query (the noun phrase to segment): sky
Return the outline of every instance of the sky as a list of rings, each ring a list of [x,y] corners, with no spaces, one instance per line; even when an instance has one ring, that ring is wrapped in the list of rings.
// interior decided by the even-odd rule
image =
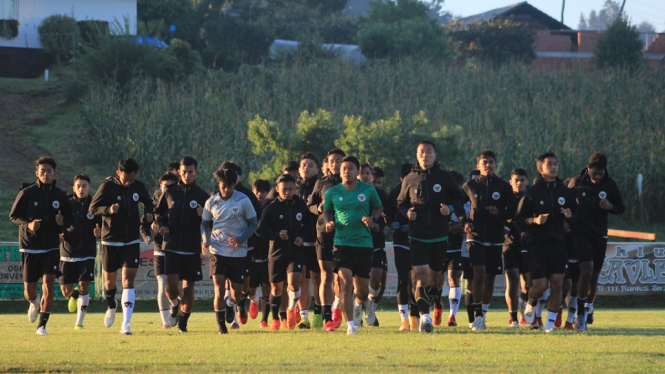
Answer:
[[[630,18],[633,24],[638,24],[646,20],[655,26],[657,32],[665,32],[665,0],[627,0],[624,10]],[[521,2],[521,0],[444,0],[443,9],[452,12],[454,16],[468,16]],[[580,16],[583,12],[586,19],[591,10],[600,11],[603,7],[605,0],[567,0],[564,13],[564,24],[574,29],[578,27]],[[529,4],[560,21],[562,0],[527,0]]]

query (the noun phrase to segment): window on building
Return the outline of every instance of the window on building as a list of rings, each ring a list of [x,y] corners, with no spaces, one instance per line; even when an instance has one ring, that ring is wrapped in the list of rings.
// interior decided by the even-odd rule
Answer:
[[[11,19],[17,19],[17,12],[16,8],[17,4],[17,0],[0,0],[0,19],[4,19],[8,20]]]

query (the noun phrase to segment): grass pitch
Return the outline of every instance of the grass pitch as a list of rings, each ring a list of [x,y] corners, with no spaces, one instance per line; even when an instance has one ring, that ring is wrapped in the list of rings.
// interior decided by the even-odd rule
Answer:
[[[346,336],[345,323],[336,333],[308,330],[270,332],[259,328],[259,320],[250,320],[238,330],[222,336],[218,335],[214,314],[207,311],[191,314],[188,335],[160,328],[160,317],[156,311],[135,313],[132,322],[133,336],[119,336],[121,316],[119,311],[114,327],[105,328],[103,324],[103,303],[93,303],[85,320],[85,330],[74,330],[75,315],[67,313],[60,305],[52,315],[48,325],[49,336],[35,336],[36,324],[30,324],[25,313],[0,315],[1,341],[0,372],[218,372],[222,371],[253,372],[401,372],[406,371],[503,372],[662,372],[665,368],[665,314],[658,310],[597,310],[595,322],[589,332],[581,333],[559,329],[551,334],[522,327],[518,330],[508,329],[506,310],[491,310],[488,316],[488,331],[476,334],[467,327],[466,313],[460,310],[457,328],[435,327],[435,334],[427,335],[414,332],[401,333],[397,331],[399,320],[397,311],[383,311],[376,313],[382,327],[361,327],[357,336]],[[209,310],[208,301],[198,303],[198,310]],[[156,303],[152,300],[138,303]]]

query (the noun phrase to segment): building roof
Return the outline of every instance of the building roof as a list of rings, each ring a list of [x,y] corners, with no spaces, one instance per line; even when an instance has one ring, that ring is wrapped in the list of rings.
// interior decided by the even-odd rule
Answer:
[[[458,22],[462,22],[464,25],[479,21],[487,21],[496,19],[512,17],[514,21],[527,24],[535,29],[544,30],[572,30],[568,26],[555,19],[524,1],[504,7],[495,9],[482,13],[458,19]]]

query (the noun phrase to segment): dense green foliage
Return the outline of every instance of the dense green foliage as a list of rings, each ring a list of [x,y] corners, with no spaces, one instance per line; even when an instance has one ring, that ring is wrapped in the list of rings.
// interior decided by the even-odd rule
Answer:
[[[641,65],[643,56],[642,51],[643,45],[640,39],[640,35],[635,26],[630,25],[628,21],[625,17],[617,17],[610,25],[602,36],[598,40],[594,53],[594,59],[598,67],[603,68],[607,67],[620,68],[627,68],[633,70],[637,68]]]
[[[65,15],[51,15],[43,20],[38,28],[39,38],[45,52],[54,56],[58,62],[58,64],[74,55],[76,43],[80,37],[80,30],[75,19],[73,17]]]

